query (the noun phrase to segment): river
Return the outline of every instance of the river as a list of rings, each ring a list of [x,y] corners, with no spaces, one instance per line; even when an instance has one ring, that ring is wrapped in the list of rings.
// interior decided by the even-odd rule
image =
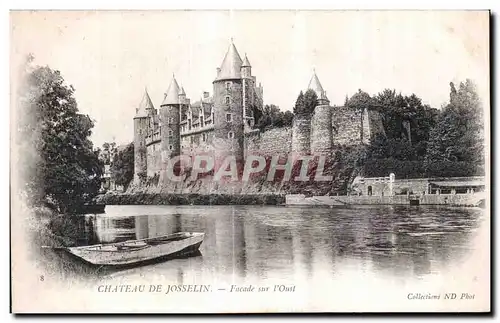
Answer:
[[[360,299],[359,291],[380,288],[405,291],[422,283],[428,287],[417,291],[428,292],[434,281],[441,282],[475,254],[481,246],[474,242],[480,228],[488,228],[487,219],[482,209],[472,208],[389,206],[361,206],[338,208],[320,208],[249,206],[107,206],[104,215],[86,215],[86,225],[79,238],[80,244],[106,243],[157,236],[182,231],[203,231],[206,235],[199,254],[186,258],[176,259],[134,268],[103,273],[96,284],[106,281],[135,282],[143,280],[160,284],[209,284],[217,292],[229,291],[231,285],[246,286],[253,284],[257,288],[265,285],[272,289],[280,285],[296,289],[310,305],[322,309],[326,290],[341,289],[344,296],[337,295],[337,302],[341,302],[343,297]],[[316,287],[317,295],[310,289]]]

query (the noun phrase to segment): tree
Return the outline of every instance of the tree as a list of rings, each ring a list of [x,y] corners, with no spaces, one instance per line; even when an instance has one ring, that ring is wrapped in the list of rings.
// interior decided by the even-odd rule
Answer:
[[[434,163],[464,162],[475,166],[477,173],[482,173],[482,168],[485,160],[484,155],[484,126],[482,106],[478,96],[475,84],[469,79],[465,83],[461,82],[457,91],[453,83],[450,84],[450,103],[445,107],[439,116],[436,125],[430,132],[427,153],[425,160],[428,167],[432,167]],[[469,170],[465,175],[471,175]]]
[[[385,89],[373,98],[372,106],[381,113],[383,124],[387,138],[392,139],[409,140],[418,150],[417,155],[423,159],[425,152],[430,130],[435,124],[437,119],[438,110],[423,104],[421,99],[414,94],[404,97],[401,93],[397,94],[395,90]]]
[[[318,98],[316,93],[314,90],[308,89],[304,95],[304,112],[308,115],[312,115],[314,112],[315,107],[317,106],[317,102]]]
[[[132,180],[134,173],[134,142],[128,144],[124,150],[118,151],[115,157],[111,163],[111,177],[117,185],[122,185],[126,189]]]
[[[359,88],[358,92],[351,96],[352,97],[347,100],[347,102],[346,106],[357,109],[371,108],[375,107],[376,103],[376,102],[368,93],[363,91]]]
[[[371,109],[379,112],[381,117],[385,132],[385,136],[378,136],[374,138],[368,147],[364,166],[365,176],[382,176],[392,172],[402,176],[422,176],[423,162],[426,152],[430,129],[434,126],[438,114],[437,110],[423,104],[421,99],[414,94],[407,96],[390,89],[385,89],[372,97],[366,92],[360,90],[347,100],[347,106],[358,110]],[[415,171],[411,171],[413,167]]]
[[[113,158],[117,151],[115,142],[111,142],[111,143],[106,142],[102,144],[102,149],[100,152],[99,158],[104,164],[105,165],[110,165]]]
[[[298,96],[294,107],[293,112],[296,115],[302,115],[304,112],[305,108],[304,95],[302,91],[301,91]]]
[[[313,90],[309,89],[304,93],[301,91],[298,96],[293,111],[293,115],[307,116],[311,116],[314,112],[314,110],[317,105],[317,93]]]
[[[262,112],[262,115],[257,122],[255,126],[263,131],[274,128],[287,127],[291,127],[293,119],[293,114],[289,111],[284,112],[280,111],[279,107],[272,104],[270,105],[265,105]]]
[[[74,87],[66,85],[61,73],[47,67],[31,66],[32,58],[25,69],[19,89],[18,98],[19,107],[22,112],[17,121],[17,133],[18,153],[25,161],[20,170],[23,174],[24,190],[32,204],[46,203],[61,212],[74,212],[83,204],[90,201],[97,194],[100,187],[103,166],[93,148],[93,144],[89,139],[94,123],[88,116],[78,113],[77,103],[74,97]]]

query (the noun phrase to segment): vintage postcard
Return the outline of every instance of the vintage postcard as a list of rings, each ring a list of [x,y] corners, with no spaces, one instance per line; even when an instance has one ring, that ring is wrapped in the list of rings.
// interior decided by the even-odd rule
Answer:
[[[114,11],[10,11],[11,237],[12,313],[215,313],[490,312],[490,276],[490,11],[177,10],[153,11]]]

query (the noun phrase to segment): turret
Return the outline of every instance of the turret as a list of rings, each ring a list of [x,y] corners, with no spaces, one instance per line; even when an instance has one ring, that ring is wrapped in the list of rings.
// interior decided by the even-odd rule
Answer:
[[[251,69],[251,65],[246,54],[242,64],[241,69],[242,80],[243,88],[243,110],[245,130],[249,130],[253,127],[254,123],[254,118],[252,106],[254,106],[256,102],[255,97],[256,96],[255,89],[256,89],[255,84],[256,77],[252,76]]]
[[[252,74],[251,73],[251,65],[248,59],[246,53],[241,68],[241,74],[243,78],[251,78]]]
[[[134,184],[140,184],[142,179],[145,179],[147,175],[147,156],[145,143],[145,139],[149,131],[150,113],[155,110],[152,103],[146,89],[143,97],[136,111],[136,115],[134,117]]]
[[[213,82],[214,96],[214,144],[216,147],[216,162],[219,162],[228,155],[234,155],[237,160],[243,160],[244,138],[243,99],[242,67],[243,62],[235,46],[231,43],[221,65],[216,78]]]
[[[316,92],[317,96],[318,105],[329,105],[330,103],[329,99],[327,98],[326,93],[323,88],[316,74],[315,70],[313,70],[313,75],[309,83],[308,89],[312,89]]]
[[[174,75],[171,82],[164,99],[160,107],[161,131],[161,148],[164,158],[163,162],[166,167],[167,160],[180,154],[180,109],[181,103],[180,95],[181,91]]]
[[[309,83],[308,89],[311,89],[315,91],[318,97],[317,102],[311,121],[311,135],[310,139],[311,143],[311,153],[315,155],[323,155],[330,157],[332,153],[333,138],[332,137],[332,112],[329,103],[330,103],[315,71]]]
[[[184,88],[181,86],[179,93],[179,98],[180,104],[186,104],[186,94]]]

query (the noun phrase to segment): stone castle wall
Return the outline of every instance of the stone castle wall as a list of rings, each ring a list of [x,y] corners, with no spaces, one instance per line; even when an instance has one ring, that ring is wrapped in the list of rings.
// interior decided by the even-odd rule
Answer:
[[[332,146],[337,145],[353,146],[367,141],[378,133],[384,133],[382,122],[378,112],[365,110],[363,113],[346,107],[340,107],[318,106],[312,118],[295,118],[293,128],[277,128],[262,132],[257,130],[245,134],[244,147],[244,155],[253,154],[271,156],[277,154],[286,155],[294,151],[303,153],[322,154],[327,154],[334,150]],[[180,144],[181,153],[185,155],[214,154],[219,148],[215,142],[215,130],[205,130],[195,133],[181,135]],[[146,146],[147,176],[153,176],[161,170],[161,141]],[[229,131],[233,128],[228,128],[223,131]]]
[[[301,155],[307,155],[310,153],[311,143],[310,134],[311,136],[311,117],[304,115],[296,115],[293,120],[292,133],[292,145],[291,149],[294,154]]]
[[[292,128],[278,128],[262,132],[257,131],[246,136],[246,154],[251,154],[268,156],[279,155],[287,155],[291,152],[292,132]]]
[[[332,107],[332,119],[333,145],[344,145],[348,146],[361,144],[361,140],[363,131],[362,120],[362,115],[361,111],[348,107]]]
[[[384,135],[385,137],[385,132],[382,120],[381,115],[378,111],[370,110],[369,109],[368,114],[370,124],[370,128],[369,128],[371,139],[373,139],[379,135],[380,134]]]
[[[146,155],[147,169],[147,175],[148,177],[152,177],[160,174],[161,167],[162,163],[161,146],[161,142],[157,142],[151,144],[146,147],[146,151],[147,157]]]
[[[202,132],[186,135],[181,135],[181,153],[185,155],[193,155],[199,153],[212,153],[215,151],[214,144],[214,130],[207,130]]]
[[[347,148],[354,147],[367,142],[378,133],[383,131],[382,121],[379,113],[375,111],[362,111],[344,107],[317,106],[312,117],[303,116],[294,118],[293,127],[271,129],[266,131],[253,130],[244,134],[241,139],[244,143],[243,150],[244,156],[253,155],[274,156],[278,155],[286,157],[293,153],[306,154],[317,154],[328,155],[339,150],[343,145]],[[235,126],[227,123],[225,127],[204,130],[180,135],[180,149],[182,154],[191,156],[208,154],[218,158],[215,154],[222,149],[216,139],[216,133],[219,132],[219,136],[233,130]],[[168,183],[161,181],[157,188],[164,192],[179,192],[218,193],[230,188],[229,184],[219,185],[210,182],[208,177],[194,184],[184,183]],[[147,147],[147,176],[152,177],[159,173],[161,179],[163,170],[162,159],[162,142],[154,142]],[[343,183],[351,179],[351,173],[343,173],[334,175],[335,181],[326,185],[330,191],[343,192],[347,189]],[[262,187],[253,187],[259,183],[231,189],[245,193],[251,187],[252,192],[260,192]],[[374,193],[380,191],[386,194],[388,189],[384,183],[373,185]],[[218,125],[224,124],[220,118],[225,116],[226,111],[232,111],[232,106],[221,108]],[[266,188],[267,191],[282,190],[279,185],[275,188]],[[394,185],[394,190],[398,189],[398,185]]]

